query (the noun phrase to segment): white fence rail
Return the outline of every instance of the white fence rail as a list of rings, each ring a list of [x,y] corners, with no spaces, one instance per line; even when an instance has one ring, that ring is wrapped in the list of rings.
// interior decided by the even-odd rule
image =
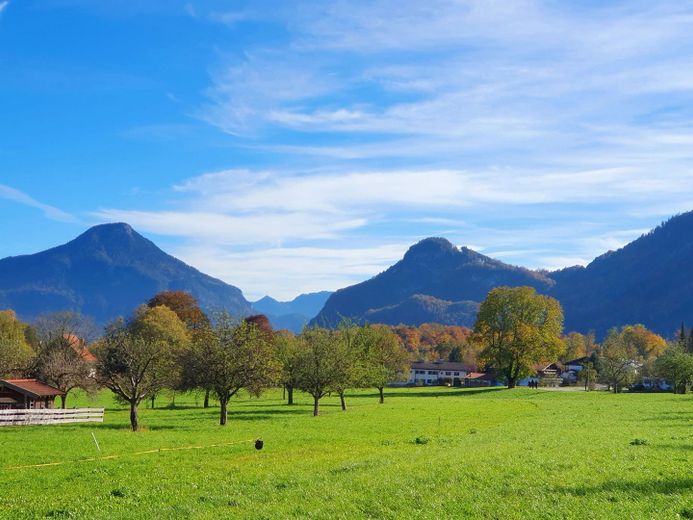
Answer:
[[[104,412],[104,408],[77,408],[75,409],[22,409],[0,410],[0,426],[59,424],[93,422],[103,422]]]

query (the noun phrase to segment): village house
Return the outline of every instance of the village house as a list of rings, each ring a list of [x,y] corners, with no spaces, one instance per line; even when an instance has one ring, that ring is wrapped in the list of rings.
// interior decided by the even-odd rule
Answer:
[[[568,361],[564,365],[564,369],[560,376],[566,385],[571,385],[577,383],[580,371],[582,371],[587,364],[593,362],[593,358],[590,356],[586,356]]]
[[[54,398],[65,394],[56,388],[35,379],[14,379],[0,380],[0,410],[5,409],[33,409],[54,408]]]
[[[452,362],[441,360],[437,360],[433,362],[417,361],[411,363],[409,380],[406,384],[417,385],[443,385],[447,384],[455,386],[462,386],[463,378],[474,369],[467,364],[458,362]]]
[[[485,387],[496,386],[497,382],[495,377],[491,374],[480,372],[469,372],[464,378],[464,387]]]
[[[533,366],[533,370],[534,374],[524,378],[517,382],[518,386],[529,386],[530,383],[536,383],[541,386],[553,387],[560,386],[562,382],[561,375],[563,371],[561,367],[558,363],[541,363]]]

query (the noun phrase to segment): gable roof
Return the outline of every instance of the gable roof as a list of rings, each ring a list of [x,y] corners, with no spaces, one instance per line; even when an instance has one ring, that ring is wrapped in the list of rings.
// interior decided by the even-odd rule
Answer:
[[[48,397],[52,397],[64,395],[64,392],[52,386],[37,380],[38,379],[9,379],[7,380],[0,380],[0,385],[32,398]]]
[[[464,363],[456,362],[452,362],[437,360],[439,361],[432,362],[416,361],[411,363],[411,369],[428,370],[457,371],[463,371],[468,372],[474,370],[476,367]]]
[[[568,361],[563,364],[568,365],[581,365],[585,363],[593,361],[591,356],[585,356],[572,360]]]
[[[84,361],[91,363],[97,361],[97,359],[92,352],[88,349],[84,340],[75,335],[71,334],[65,334],[64,337],[68,342],[70,346]]]
[[[464,377],[464,379],[468,379],[473,380],[471,379],[488,380],[492,380],[494,379],[493,375],[487,373],[471,372]]]

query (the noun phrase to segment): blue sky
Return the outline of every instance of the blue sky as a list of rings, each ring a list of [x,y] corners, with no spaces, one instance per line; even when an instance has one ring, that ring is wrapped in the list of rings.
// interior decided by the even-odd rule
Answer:
[[[168,251],[196,267],[237,286],[252,300],[266,294],[285,299],[310,290],[336,289],[370,277],[400,258],[409,245],[426,236],[442,236],[513,264],[553,268],[589,262],[594,256],[621,246],[675,213],[693,210],[693,2],[660,2],[383,0],[330,2],[153,0],[0,0],[0,256],[30,253],[65,242],[95,223],[124,220]]]

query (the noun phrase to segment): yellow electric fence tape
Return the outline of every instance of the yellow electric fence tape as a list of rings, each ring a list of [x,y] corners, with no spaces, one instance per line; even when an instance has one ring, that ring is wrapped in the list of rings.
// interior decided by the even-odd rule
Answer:
[[[74,463],[91,462],[116,459],[129,456],[134,456],[173,451],[201,449],[224,447],[241,444],[255,442],[255,439],[236,441],[232,442],[208,445],[201,445],[159,448],[143,451],[119,454],[74,460],[52,462],[39,464],[23,465],[5,467],[4,470],[14,470],[30,468],[36,468],[63,465]]]

